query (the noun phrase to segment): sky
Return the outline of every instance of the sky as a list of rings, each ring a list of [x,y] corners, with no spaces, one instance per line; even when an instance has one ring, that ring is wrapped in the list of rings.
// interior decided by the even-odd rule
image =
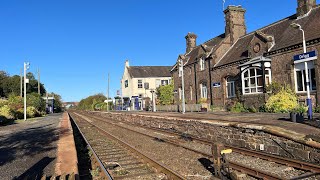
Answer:
[[[223,0],[105,0],[1,0],[0,5],[0,70],[4,70],[11,75],[19,74],[24,62],[31,62],[29,72],[36,74],[37,69],[40,68],[41,81],[49,92],[54,92],[61,95],[64,101],[78,101],[91,95],[102,93],[106,94],[108,72],[110,76],[110,95],[112,98],[120,87],[120,80],[123,73],[125,60],[129,60],[130,66],[173,66],[179,54],[185,53],[186,44],[184,36],[189,32],[197,33],[197,45],[223,33],[225,25],[223,10]],[[246,10],[245,19],[248,33],[296,13],[297,0],[225,0],[225,8],[229,5],[242,5]]]

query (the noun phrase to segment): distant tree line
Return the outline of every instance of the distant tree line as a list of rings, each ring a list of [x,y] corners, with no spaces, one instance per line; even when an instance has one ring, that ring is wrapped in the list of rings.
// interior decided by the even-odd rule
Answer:
[[[93,95],[83,99],[80,101],[77,107],[77,109],[84,110],[107,110],[107,103],[103,102],[107,99],[103,94],[100,93],[100,94]],[[111,109],[113,107],[112,102],[109,102],[109,109]]]

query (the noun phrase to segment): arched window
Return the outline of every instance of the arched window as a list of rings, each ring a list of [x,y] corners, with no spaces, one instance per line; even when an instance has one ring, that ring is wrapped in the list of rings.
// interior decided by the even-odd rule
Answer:
[[[207,99],[208,95],[207,91],[207,87],[206,83],[202,83],[200,84],[201,98],[203,98]]]
[[[261,69],[262,68],[253,67],[252,68],[248,68],[248,69],[242,72],[242,80],[243,94],[248,94],[263,93],[263,73]],[[270,76],[268,76],[268,82],[272,81],[271,80]],[[271,71],[268,71],[269,75]]]

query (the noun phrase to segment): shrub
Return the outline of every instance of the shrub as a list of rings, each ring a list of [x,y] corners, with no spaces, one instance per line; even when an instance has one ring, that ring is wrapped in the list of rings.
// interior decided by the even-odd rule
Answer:
[[[0,99],[0,107],[5,106],[3,105],[8,105],[8,101],[6,100]]]
[[[32,118],[38,115],[38,112],[36,108],[32,106],[28,106],[30,107],[27,107],[27,116],[28,118]]]
[[[267,92],[274,95],[275,94],[279,93],[283,87],[280,83],[274,82],[271,83],[271,84],[266,87]]]
[[[278,113],[283,113],[290,112],[290,111],[298,106],[297,97],[295,93],[289,88],[282,88],[277,94],[270,96],[266,104],[266,108],[267,112]]]
[[[257,111],[255,107],[252,106],[247,109],[247,110],[252,113],[256,113]]]
[[[7,119],[13,119],[14,117],[13,111],[12,111],[8,105],[3,105],[5,106],[0,107],[0,116],[2,116],[6,118]]]
[[[248,111],[244,106],[242,103],[238,102],[235,104],[234,105],[231,109],[231,112],[248,112]]]
[[[200,104],[207,103],[207,98],[201,98],[199,101]]]
[[[14,118],[17,119],[23,119],[24,117],[24,110],[25,109],[21,108],[12,112],[14,112]]]

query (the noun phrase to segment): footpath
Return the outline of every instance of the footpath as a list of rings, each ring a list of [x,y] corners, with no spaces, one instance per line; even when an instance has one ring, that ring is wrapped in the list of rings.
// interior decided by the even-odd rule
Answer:
[[[77,158],[73,138],[71,126],[66,113],[61,113],[57,114],[51,114],[45,117],[36,118],[25,121],[20,120],[13,124],[4,126],[0,126],[0,164],[1,180],[22,179],[35,179],[44,176],[48,177],[57,176],[64,174],[77,174]]]

